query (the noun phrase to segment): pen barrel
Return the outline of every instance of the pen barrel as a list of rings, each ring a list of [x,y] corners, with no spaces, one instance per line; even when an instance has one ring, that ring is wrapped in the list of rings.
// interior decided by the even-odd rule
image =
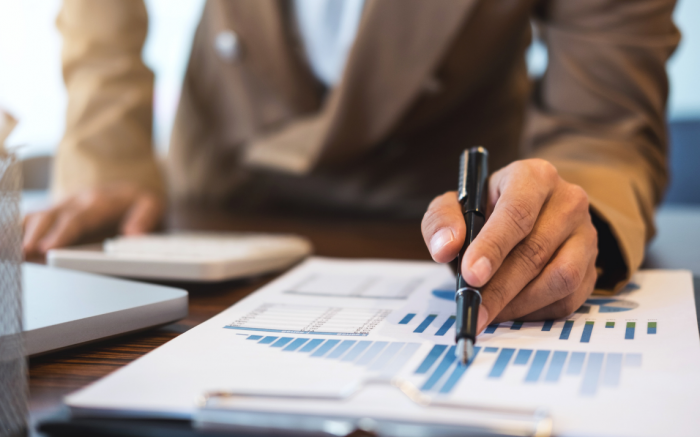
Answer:
[[[458,186],[458,198],[463,207],[463,212],[473,211],[485,216],[488,197],[488,153],[482,145],[465,150],[462,154],[460,160],[460,168]]]
[[[465,287],[458,290],[456,294],[456,312],[455,325],[456,341],[462,338],[466,338],[471,339],[474,343],[476,340],[477,328],[478,310],[481,300],[481,296],[478,290],[469,287]]]

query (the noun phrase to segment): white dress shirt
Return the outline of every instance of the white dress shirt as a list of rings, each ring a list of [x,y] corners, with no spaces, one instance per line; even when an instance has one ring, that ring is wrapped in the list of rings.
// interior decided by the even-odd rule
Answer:
[[[332,88],[340,81],[350,50],[354,42],[360,22],[365,0],[293,0],[294,15],[309,64],[316,77],[328,87]]]

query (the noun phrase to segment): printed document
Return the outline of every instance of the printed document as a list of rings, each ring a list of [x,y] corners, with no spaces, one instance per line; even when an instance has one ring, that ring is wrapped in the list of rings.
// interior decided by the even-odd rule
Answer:
[[[480,415],[448,409],[438,410],[416,404],[391,385],[366,385],[369,381],[402,380],[431,399],[486,408],[546,410],[552,417],[555,436],[627,436],[690,435],[700,430],[700,346],[690,271],[644,271],[637,273],[623,291],[614,296],[592,296],[575,313],[563,319],[534,322],[507,322],[490,325],[478,338],[475,359],[465,367],[457,362],[454,352],[455,279],[447,267],[429,262],[416,262],[312,258],[211,319],[94,384],[67,397],[66,401],[75,413],[131,415],[190,419],[198,408],[197,400],[209,392],[225,392],[267,395],[273,398],[239,398],[229,408],[260,412],[382,418],[401,421],[460,425],[479,420]],[[299,396],[294,402],[277,396]]]

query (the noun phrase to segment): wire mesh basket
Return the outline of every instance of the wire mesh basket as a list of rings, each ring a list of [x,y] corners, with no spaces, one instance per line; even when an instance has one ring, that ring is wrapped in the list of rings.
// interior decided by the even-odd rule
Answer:
[[[0,437],[18,436],[26,434],[27,400],[27,389],[26,366],[23,350],[22,328],[21,263],[22,259],[21,248],[20,204],[21,186],[21,172],[20,165],[15,156],[0,149]]]

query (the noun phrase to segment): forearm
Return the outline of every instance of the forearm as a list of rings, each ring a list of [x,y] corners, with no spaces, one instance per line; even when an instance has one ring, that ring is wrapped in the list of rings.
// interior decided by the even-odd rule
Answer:
[[[550,57],[547,72],[536,86],[530,111],[525,146],[531,156],[545,159],[555,165],[561,177],[584,188],[588,195],[601,240],[600,270],[602,274],[598,285],[611,289],[619,288],[641,264],[646,243],[654,234],[653,216],[655,207],[661,200],[667,181],[667,135],[665,125],[665,110],[668,88],[665,64],[679,41],[679,34],[672,21],[673,0],[640,0],[636,2],[619,2],[612,0],[589,0],[584,2],[552,1],[541,11],[540,24]],[[610,254],[615,247],[619,252],[617,257]]]
[[[86,0],[66,0],[56,22],[64,38],[62,56],[64,78],[68,94],[66,131],[58,150],[53,177],[53,193],[60,198],[84,189],[122,182],[127,182],[159,194],[163,194],[163,182],[151,146],[153,75],[141,60],[141,53],[147,30],[147,15],[145,7],[140,0],[108,0],[97,2]]]

